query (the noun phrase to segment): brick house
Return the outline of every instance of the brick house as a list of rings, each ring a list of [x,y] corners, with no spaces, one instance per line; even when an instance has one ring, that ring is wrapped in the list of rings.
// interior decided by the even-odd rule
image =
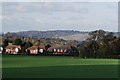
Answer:
[[[54,54],[64,54],[69,50],[71,49],[71,46],[67,45],[61,45],[57,44],[53,46],[49,48],[48,47],[48,51],[52,52]]]
[[[43,45],[39,45],[41,46],[33,46],[28,48],[27,50],[29,50],[30,54],[36,54],[43,53],[45,49],[45,46]]]
[[[5,53],[10,54],[18,54],[21,50],[21,46],[19,45],[8,45],[5,49]]]

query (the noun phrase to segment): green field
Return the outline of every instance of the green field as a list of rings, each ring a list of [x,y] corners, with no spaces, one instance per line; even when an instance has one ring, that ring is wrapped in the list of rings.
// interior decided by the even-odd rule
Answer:
[[[72,57],[56,56],[30,56],[12,55],[7,55],[2,57],[3,78],[117,78],[118,76],[118,59],[81,59],[76,57]]]

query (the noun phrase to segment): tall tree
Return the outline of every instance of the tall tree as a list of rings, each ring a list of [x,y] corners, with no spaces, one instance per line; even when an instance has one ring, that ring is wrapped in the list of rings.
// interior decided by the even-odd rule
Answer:
[[[45,45],[46,50],[50,47],[52,46],[50,44],[46,44],[48,45]]]
[[[9,41],[10,40],[6,39],[4,40],[3,41],[2,47],[3,45],[4,49],[7,45],[8,46]]]
[[[33,44],[29,41],[27,41],[27,43],[26,41],[22,47],[22,52],[26,52],[26,50],[27,48],[32,46]]]
[[[97,31],[93,31],[89,33],[89,38],[86,40],[89,42],[86,47],[86,49],[88,53],[92,53],[92,54],[96,55],[99,48],[99,44],[102,44],[103,43],[103,39],[105,35],[106,32],[102,30],[95,30]]]
[[[90,54],[96,55],[99,48],[99,44],[95,41],[92,41],[88,43],[87,48],[87,52]]]
[[[17,38],[13,41],[13,45],[22,45],[22,40],[18,38]]]
[[[104,37],[106,33],[105,31],[101,30],[95,30],[97,31],[93,31],[89,33],[89,38],[87,39],[90,43],[90,41],[95,41],[99,43],[102,43]]]

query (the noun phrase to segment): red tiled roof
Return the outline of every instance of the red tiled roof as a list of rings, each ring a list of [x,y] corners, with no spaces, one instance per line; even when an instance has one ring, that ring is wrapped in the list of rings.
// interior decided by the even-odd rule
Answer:
[[[66,49],[69,50],[67,49],[71,49],[71,46],[67,45],[56,45],[54,46],[53,46],[49,48],[48,47],[48,51],[52,51],[54,49],[64,49],[62,50]]]
[[[34,46],[27,48],[30,50],[34,50],[39,48],[40,49],[44,49],[45,51],[45,46],[43,45],[39,45],[41,46]]]
[[[29,50],[33,50],[38,49],[38,46],[33,46],[28,48]]]
[[[19,45],[8,45],[5,49],[17,48],[21,49],[21,46]]]

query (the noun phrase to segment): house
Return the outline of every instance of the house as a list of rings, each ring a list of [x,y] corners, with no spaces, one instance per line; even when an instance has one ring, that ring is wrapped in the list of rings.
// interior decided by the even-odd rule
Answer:
[[[33,46],[28,48],[27,50],[29,50],[30,54],[36,54],[43,53],[45,49],[45,46],[43,45],[39,45],[41,46]]]
[[[71,46],[67,45],[61,45],[57,44],[53,46],[49,48],[48,47],[48,51],[52,52],[54,54],[64,54],[69,50],[71,49]]]
[[[3,53],[3,47],[1,45],[0,49],[0,53]]]
[[[10,54],[18,54],[21,50],[21,46],[19,45],[9,45],[4,49],[6,50],[5,53]]]

